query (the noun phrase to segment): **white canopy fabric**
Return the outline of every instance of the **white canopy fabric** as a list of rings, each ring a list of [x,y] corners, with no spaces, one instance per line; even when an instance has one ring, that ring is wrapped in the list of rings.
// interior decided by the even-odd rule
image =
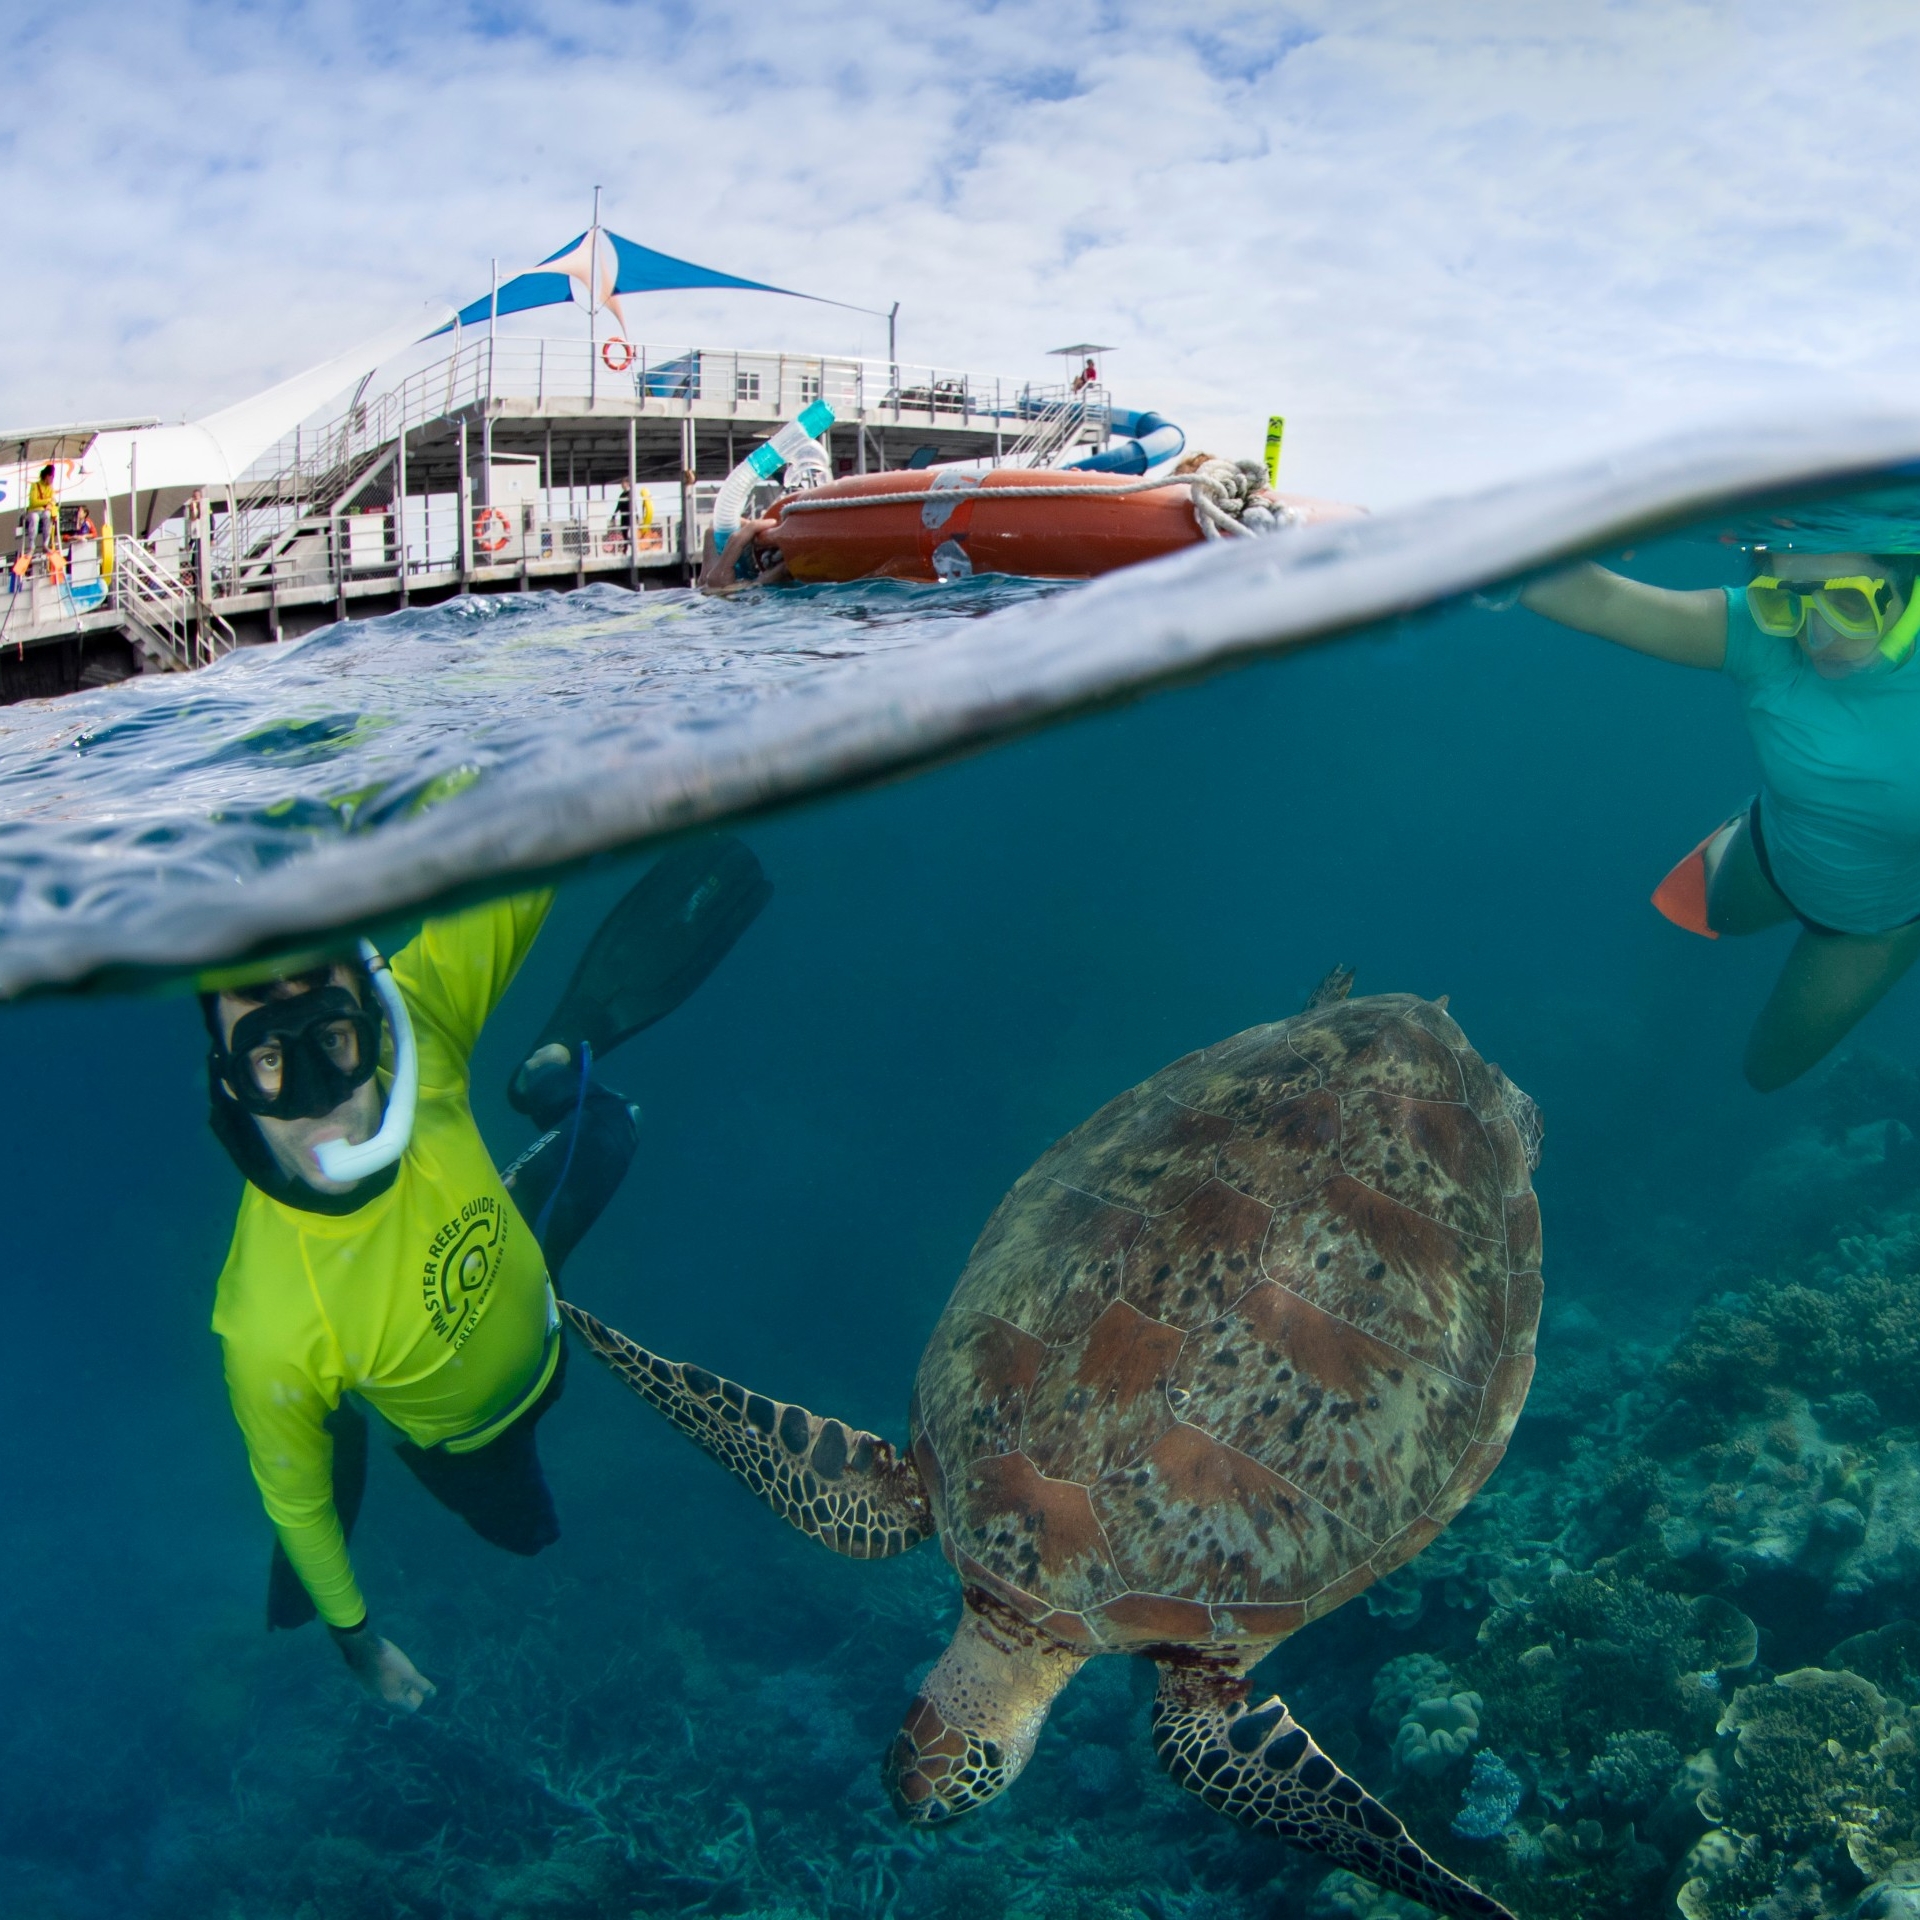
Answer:
[[[142,496],[154,493],[181,495],[200,488],[226,490],[262,452],[328,401],[449,318],[452,310],[442,305],[391,326],[323,362],[248,399],[184,424],[115,425],[102,430],[41,428],[32,437],[39,442],[88,436],[84,452],[34,453],[20,463],[61,457],[72,462],[58,482],[62,497],[92,501],[128,494],[136,479]],[[0,512],[16,504],[10,488],[0,487]],[[14,451],[0,440],[0,458]]]
[[[64,459],[77,461],[101,434],[109,432],[148,429],[160,424],[156,417],[75,423],[69,425],[0,430],[0,458],[30,466]]]

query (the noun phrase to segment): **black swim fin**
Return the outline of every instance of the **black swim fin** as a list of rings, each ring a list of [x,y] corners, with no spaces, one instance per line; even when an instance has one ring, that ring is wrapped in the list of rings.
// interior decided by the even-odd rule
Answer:
[[[752,851],[731,835],[707,835],[669,849],[611,910],[589,942],[562,997],[527,1053],[558,1041],[576,1056],[584,1041],[597,1061],[683,1003],[713,971],[771,898],[772,888]]]

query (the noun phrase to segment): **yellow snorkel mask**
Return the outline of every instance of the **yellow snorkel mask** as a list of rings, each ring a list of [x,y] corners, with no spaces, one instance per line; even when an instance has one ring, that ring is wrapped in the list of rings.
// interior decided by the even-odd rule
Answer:
[[[1899,666],[1911,655],[1920,636],[1920,594],[1910,582],[1905,604],[1896,616],[1892,610],[1899,591],[1889,576],[1861,574],[1819,579],[1763,573],[1749,582],[1746,590],[1747,606],[1758,630],[1780,638],[1805,638],[1806,651],[1816,659],[1839,639],[1878,641],[1873,658],[1890,667]],[[1816,643],[1809,630],[1811,616],[1817,612],[1830,637]]]

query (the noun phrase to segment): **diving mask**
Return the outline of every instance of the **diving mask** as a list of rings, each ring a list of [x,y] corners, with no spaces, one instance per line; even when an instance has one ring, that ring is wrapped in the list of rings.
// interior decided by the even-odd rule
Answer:
[[[365,1008],[344,987],[329,985],[259,1005],[236,1022],[228,1049],[215,1052],[214,1071],[234,1100],[250,1113],[278,1118],[318,1118],[334,1110],[372,1077],[377,1065],[381,1023],[377,1013]]]
[[[332,1112],[375,1075],[379,1056],[381,1011],[394,1037],[394,1071],[381,1127],[372,1139],[356,1144],[338,1139],[321,1141],[311,1149],[321,1172],[330,1180],[349,1184],[398,1161],[411,1136],[418,1096],[418,1053],[410,1017],[386,962],[370,942],[362,940],[359,951],[380,1012],[362,1005],[348,989],[329,983],[255,1007],[236,1022],[228,1046],[214,1048],[210,1061],[213,1077],[241,1108],[257,1117],[319,1119]]]
[[[1875,657],[1889,665],[1899,665],[1912,652],[1920,629],[1920,594],[1914,594],[1897,617],[1893,611],[1896,594],[1892,581],[1883,576],[1854,575],[1823,579],[1798,579],[1761,574],[1749,582],[1746,591],[1748,609],[1758,630],[1776,637],[1797,639],[1815,661],[1842,640],[1878,640]],[[1816,625],[1810,617],[1817,612],[1821,619]]]

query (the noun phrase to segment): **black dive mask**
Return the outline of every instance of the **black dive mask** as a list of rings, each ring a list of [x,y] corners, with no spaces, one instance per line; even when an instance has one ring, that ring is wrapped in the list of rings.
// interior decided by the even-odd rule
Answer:
[[[284,1172],[258,1130],[252,1113],[316,1117],[333,1110],[373,1073],[379,1046],[381,1018],[321,975],[310,990],[251,1009],[235,1026],[231,1051],[221,1045],[217,994],[201,995],[202,1012],[212,1044],[208,1053],[211,1129],[243,1176],[270,1198],[303,1211],[331,1215],[351,1214],[395,1184],[398,1162],[362,1180],[345,1194],[324,1193]],[[264,1037],[278,1041],[281,1052],[278,1091],[268,1094],[273,1075],[262,1076],[252,1053]],[[354,1029],[350,1050],[329,1024],[345,1020]]]
[[[214,1047],[209,1062],[213,1076],[247,1113],[283,1118],[320,1118],[332,1112],[373,1077],[378,1061],[382,1022],[378,1013],[361,1006],[346,988],[331,985],[266,1002],[250,1010],[235,1024],[228,1048]]]

